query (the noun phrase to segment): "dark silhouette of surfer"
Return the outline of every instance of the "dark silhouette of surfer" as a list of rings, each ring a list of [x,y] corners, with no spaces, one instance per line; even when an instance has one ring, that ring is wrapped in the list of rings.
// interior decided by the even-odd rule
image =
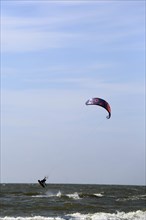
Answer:
[[[47,177],[43,177],[45,178],[41,180],[38,180],[38,181],[41,186],[45,188],[46,187],[46,183]]]

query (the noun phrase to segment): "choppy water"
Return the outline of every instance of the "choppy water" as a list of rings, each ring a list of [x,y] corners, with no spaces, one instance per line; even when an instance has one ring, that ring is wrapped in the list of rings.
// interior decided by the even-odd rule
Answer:
[[[45,220],[45,219],[49,220],[54,219],[61,220],[65,219],[66,220],[74,219],[101,220],[146,220],[146,186],[133,186],[99,185],[89,185],[55,184],[48,184],[46,188],[42,188],[37,184],[1,184],[0,209],[0,220]]]

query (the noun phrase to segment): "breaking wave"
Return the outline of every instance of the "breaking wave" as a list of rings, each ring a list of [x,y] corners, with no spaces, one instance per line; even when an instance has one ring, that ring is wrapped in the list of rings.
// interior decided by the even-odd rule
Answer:
[[[100,212],[100,213],[89,214],[85,214],[75,213],[66,215],[62,217],[45,217],[41,216],[23,217],[0,217],[0,220],[145,220],[146,218],[146,211],[144,212],[139,210],[135,212],[127,212],[129,213],[122,212],[112,213],[114,214],[108,213],[104,213]]]

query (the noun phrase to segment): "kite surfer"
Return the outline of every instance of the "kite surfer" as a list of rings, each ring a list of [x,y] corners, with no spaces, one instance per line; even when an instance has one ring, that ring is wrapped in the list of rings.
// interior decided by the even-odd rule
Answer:
[[[47,177],[43,177],[45,178],[41,180],[38,180],[38,181],[41,186],[45,188],[46,187],[46,183],[45,183],[47,179]]]

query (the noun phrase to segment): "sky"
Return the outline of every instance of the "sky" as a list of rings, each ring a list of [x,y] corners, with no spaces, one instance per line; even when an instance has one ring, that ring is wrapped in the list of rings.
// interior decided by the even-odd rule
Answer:
[[[37,183],[38,179],[48,176],[47,183],[107,184],[146,185],[145,170],[146,161],[145,148],[145,1],[109,1],[76,1],[27,1],[1,0],[1,7],[1,176],[1,183]],[[84,102],[93,97],[98,97],[106,100],[111,106],[111,118],[106,120],[107,111],[99,106],[86,106]]]

